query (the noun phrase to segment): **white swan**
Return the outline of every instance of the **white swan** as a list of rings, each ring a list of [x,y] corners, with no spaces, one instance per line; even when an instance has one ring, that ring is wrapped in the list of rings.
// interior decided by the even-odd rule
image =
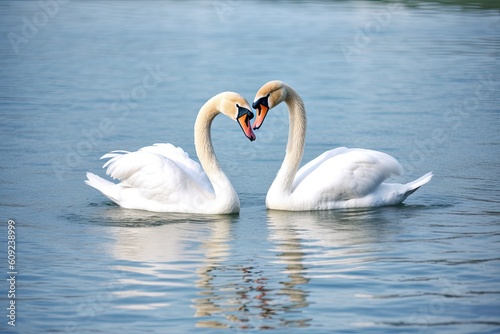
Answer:
[[[392,174],[399,175],[403,174],[403,169],[396,159],[384,153],[365,149],[350,149],[342,147],[327,151],[298,170],[303,155],[306,125],[306,114],[303,101],[293,88],[280,81],[270,81],[260,88],[252,105],[258,112],[253,126],[255,130],[261,126],[269,110],[284,101],[288,106],[290,121],[289,137],[284,160],[280,169],[267,194],[266,205],[269,209],[296,211],[348,208],[373,207],[399,204],[420,187],[429,181],[433,177],[431,172],[412,182],[405,184],[398,184],[382,183]]]
[[[104,164],[103,168],[107,167],[106,174],[121,181],[118,185],[91,173],[87,173],[86,183],[100,191],[112,201],[125,208],[161,212],[197,213],[208,214],[225,214],[239,212],[240,206],[237,194],[228,178],[221,169],[213,150],[210,133],[211,122],[221,112],[232,119],[237,120],[246,136],[252,141],[256,138],[249,121],[253,116],[248,103],[241,95],[231,92],[224,92],[213,97],[204,104],[198,114],[194,128],[194,139],[196,150],[201,166],[189,158],[188,154],[181,149],[170,144],[158,144],[142,148],[136,152],[114,151],[101,157],[111,159]]]

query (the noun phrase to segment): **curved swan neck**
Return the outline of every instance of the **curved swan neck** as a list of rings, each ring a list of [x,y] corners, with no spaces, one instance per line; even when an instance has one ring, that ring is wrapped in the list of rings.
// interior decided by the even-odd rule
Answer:
[[[289,113],[289,132],[288,141],[286,149],[286,154],[284,160],[276,178],[273,183],[273,187],[279,187],[280,191],[291,194],[293,182],[303,155],[304,149],[307,122],[304,104],[301,98],[294,89],[287,85],[284,85],[284,101],[287,105]]]
[[[214,189],[216,200],[225,202],[230,205],[237,203],[239,208],[239,201],[235,190],[227,177],[220,167],[219,163],[215,155],[211,139],[211,125],[213,120],[220,112],[217,106],[217,98],[212,98],[203,105],[199,112],[195,122],[194,131],[194,139],[195,147],[198,158]]]

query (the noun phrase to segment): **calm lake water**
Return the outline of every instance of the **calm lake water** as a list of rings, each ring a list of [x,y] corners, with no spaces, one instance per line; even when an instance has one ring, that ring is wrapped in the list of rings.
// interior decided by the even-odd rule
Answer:
[[[500,62],[500,17],[494,1],[476,5],[453,5],[430,2],[284,1],[46,1],[1,1],[0,6],[0,183],[1,255],[0,328],[4,333],[250,333],[264,331],[275,333],[500,333]],[[224,117],[216,118],[212,132],[216,154],[240,196],[241,213],[228,216],[200,216],[152,213],[122,209],[83,183],[87,170],[105,176],[100,156],[114,149],[134,150],[160,141],[183,147],[194,159],[193,126],[197,111],[206,100],[224,90],[238,91],[251,102],[260,86],[273,78],[285,81],[301,93],[308,111],[308,130],[304,163],[335,146],[362,147],[384,151],[398,158],[408,172],[394,181],[407,182],[433,170],[435,177],[400,206],[377,209],[294,213],[269,211],[264,206],[265,195],[283,159],[288,129],[286,106],[273,109],[253,143],[245,138],[235,123]],[[8,297],[8,289],[7,220],[16,222],[15,299]],[[15,327],[8,325],[9,301],[16,300]]]

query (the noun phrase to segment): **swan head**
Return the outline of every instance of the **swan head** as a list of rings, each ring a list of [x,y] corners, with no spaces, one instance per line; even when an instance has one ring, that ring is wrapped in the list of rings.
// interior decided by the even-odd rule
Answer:
[[[286,98],[286,92],[285,85],[283,82],[276,80],[270,81],[263,85],[258,91],[253,102],[252,106],[257,112],[257,117],[254,123],[253,128],[255,130],[260,128],[263,123],[268,111],[285,100]]]
[[[220,93],[219,111],[230,118],[237,121],[245,135],[250,141],[254,141],[257,138],[253,131],[250,121],[254,116],[249,104],[244,97],[239,94],[231,92]]]

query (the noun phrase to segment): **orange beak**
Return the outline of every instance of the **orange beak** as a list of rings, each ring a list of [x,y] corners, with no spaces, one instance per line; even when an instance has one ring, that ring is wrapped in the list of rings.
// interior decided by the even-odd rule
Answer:
[[[250,123],[250,119],[249,115],[245,113],[244,115],[240,116],[237,120],[244,133],[249,140],[250,138],[250,141],[254,141],[256,138],[256,136],[253,131]]]
[[[262,104],[260,104],[254,109],[257,109],[257,116],[255,122],[254,120],[253,129],[255,130],[259,129],[263,123],[266,116],[269,110],[270,109]]]

